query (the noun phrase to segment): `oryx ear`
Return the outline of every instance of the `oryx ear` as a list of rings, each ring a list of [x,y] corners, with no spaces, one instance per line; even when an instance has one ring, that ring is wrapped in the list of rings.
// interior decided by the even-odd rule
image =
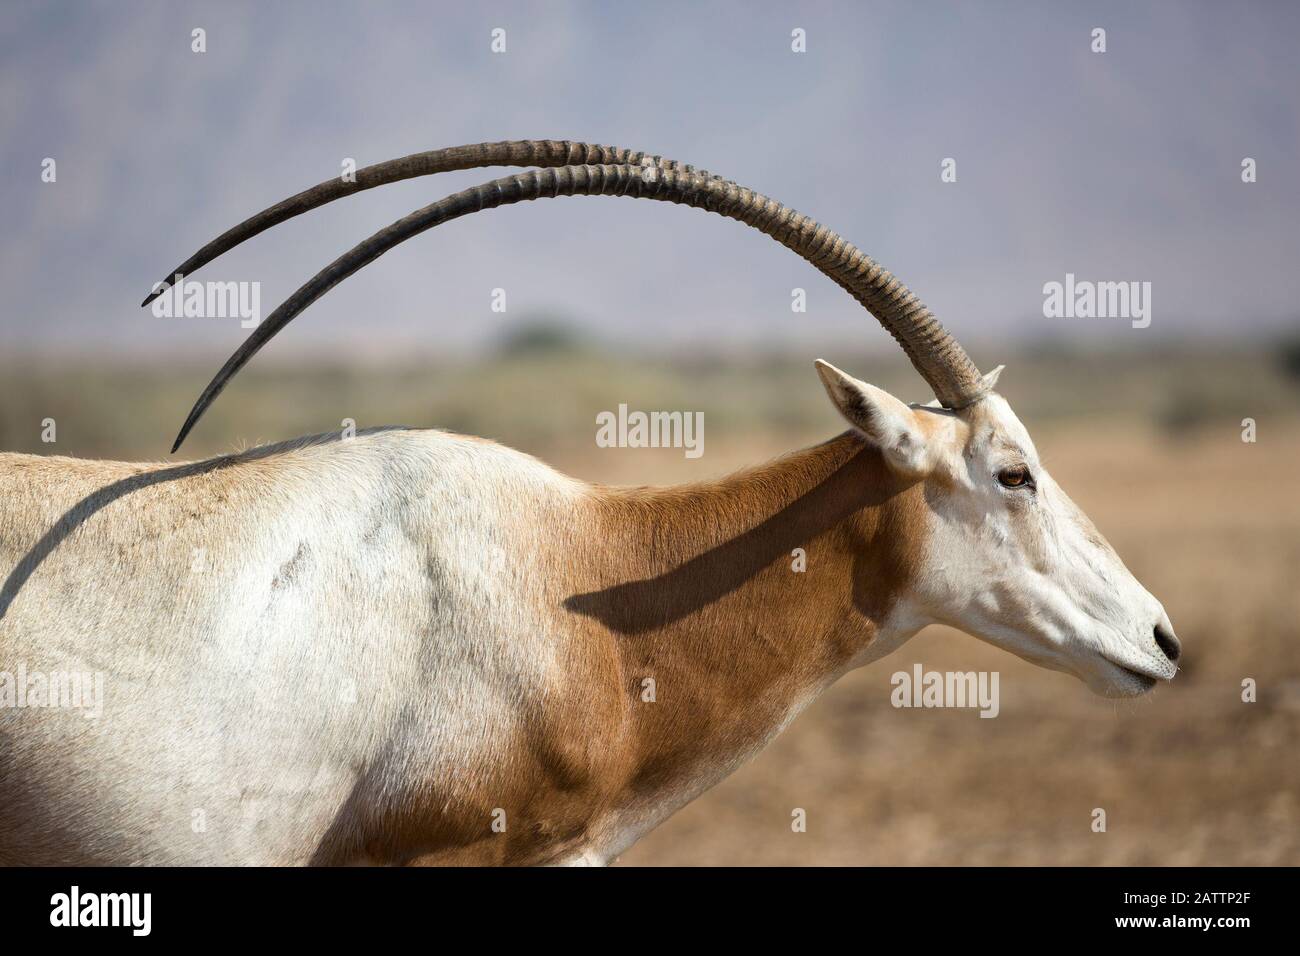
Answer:
[[[913,410],[907,405],[887,392],[850,376],[819,358],[815,365],[827,393],[841,414],[873,444],[880,450],[891,468],[903,474],[916,477],[930,471],[931,456],[926,437]]]

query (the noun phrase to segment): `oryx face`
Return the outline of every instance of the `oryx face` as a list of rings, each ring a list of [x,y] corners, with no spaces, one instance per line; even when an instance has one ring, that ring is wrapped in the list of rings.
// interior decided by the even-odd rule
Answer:
[[[849,420],[880,448],[891,468],[924,484],[928,523],[920,569],[909,597],[926,618],[955,626],[1040,665],[1074,674],[1100,694],[1116,697],[1139,695],[1175,675],[1180,648],[1164,608],[1132,575],[1109,544],[1046,471],[1025,428],[1004,399],[992,391],[964,409],[950,410],[932,406],[908,406],[882,391],[821,363],[818,368],[833,400]],[[997,372],[985,378],[990,390],[996,381]]]

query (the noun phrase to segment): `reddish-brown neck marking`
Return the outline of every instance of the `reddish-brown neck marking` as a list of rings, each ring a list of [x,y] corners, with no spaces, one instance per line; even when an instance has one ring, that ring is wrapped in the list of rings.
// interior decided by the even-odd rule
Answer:
[[[631,700],[629,745],[637,753],[631,786],[648,789],[695,771],[701,761],[743,759],[783,726],[790,713],[845,668],[870,641],[915,572],[924,533],[922,486],[899,479],[856,433],[850,432],[823,444],[714,483],[663,489],[602,489],[588,547],[571,552],[586,557],[572,581],[582,585],[561,602],[591,640],[615,648],[625,698]],[[654,680],[655,703],[643,702],[646,677]],[[796,571],[795,548],[805,551],[806,570]]]

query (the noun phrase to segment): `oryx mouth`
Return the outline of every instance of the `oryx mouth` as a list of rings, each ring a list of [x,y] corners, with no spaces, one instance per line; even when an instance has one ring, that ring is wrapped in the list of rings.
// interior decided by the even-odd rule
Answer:
[[[1154,659],[1150,669],[1142,669],[1118,661],[1111,657],[1102,655],[1103,660],[1117,668],[1143,685],[1144,690],[1149,690],[1161,682],[1168,682],[1177,674],[1177,667],[1173,666],[1168,669],[1159,669]]]

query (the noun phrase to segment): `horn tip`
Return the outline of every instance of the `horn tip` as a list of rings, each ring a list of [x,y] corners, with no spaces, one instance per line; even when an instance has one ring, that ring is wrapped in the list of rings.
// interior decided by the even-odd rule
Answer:
[[[206,408],[207,403],[204,396],[196,403],[180,429],[171,448],[171,454],[175,454],[199,419]]]

